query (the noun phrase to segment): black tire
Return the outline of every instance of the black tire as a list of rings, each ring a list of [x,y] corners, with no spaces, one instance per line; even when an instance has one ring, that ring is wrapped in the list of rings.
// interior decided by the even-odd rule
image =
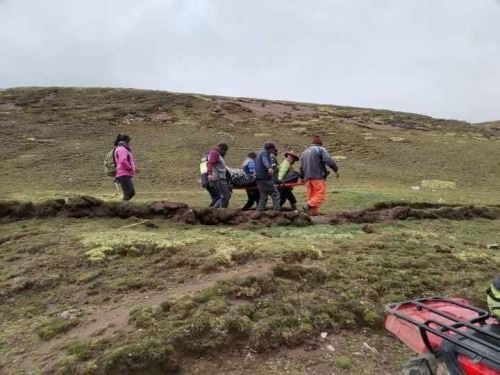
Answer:
[[[438,366],[440,369],[439,375],[443,374],[443,366],[439,366],[442,360],[430,355],[420,356],[411,359],[407,362],[403,368],[402,373],[404,375],[438,375]],[[448,372],[445,370],[444,375]]]

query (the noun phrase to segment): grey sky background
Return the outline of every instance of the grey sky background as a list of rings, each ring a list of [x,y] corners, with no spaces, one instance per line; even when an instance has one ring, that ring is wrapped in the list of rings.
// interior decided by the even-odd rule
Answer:
[[[112,86],[303,101],[399,110],[476,122],[500,119],[500,0],[132,0],[0,0],[0,87],[27,86]]]

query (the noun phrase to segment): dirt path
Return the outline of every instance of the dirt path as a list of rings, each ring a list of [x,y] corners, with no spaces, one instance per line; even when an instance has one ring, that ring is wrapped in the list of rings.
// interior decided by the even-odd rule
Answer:
[[[191,280],[180,286],[171,288],[166,291],[146,293],[136,293],[126,296],[126,300],[106,306],[90,314],[85,321],[63,335],[48,341],[43,341],[38,348],[25,354],[20,361],[21,368],[27,373],[37,373],[42,367],[44,371],[49,371],[57,362],[61,356],[59,350],[64,344],[74,341],[84,341],[98,336],[101,338],[132,329],[128,322],[130,310],[135,307],[155,306],[166,300],[203,290],[212,286],[217,282],[231,279],[237,277],[244,277],[252,275],[261,275],[270,271],[274,263],[268,262],[256,262],[222,272],[205,275]]]

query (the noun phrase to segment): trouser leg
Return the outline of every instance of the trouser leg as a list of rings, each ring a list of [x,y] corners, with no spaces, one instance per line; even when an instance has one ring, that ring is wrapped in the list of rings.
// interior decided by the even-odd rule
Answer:
[[[280,206],[283,206],[286,202],[287,198],[287,194],[286,190],[288,190],[285,188],[281,188],[279,189],[280,197]]]
[[[316,215],[319,213],[319,209],[321,205],[324,201],[326,196],[326,180],[309,180],[307,183],[308,199],[307,203],[311,208],[312,213]]]
[[[272,184],[273,190],[271,194],[271,197],[273,205],[273,210],[276,211],[280,211],[281,206],[280,203],[280,194],[277,188],[273,185]]]
[[[292,188],[281,188],[280,190],[279,188],[280,198],[280,206],[282,206],[286,203],[287,199],[290,203],[291,208],[294,209],[296,208],[297,201]]]
[[[211,200],[209,207],[212,207],[219,201],[220,197],[220,196],[216,188],[212,185],[208,185],[206,188],[210,196]]]
[[[214,186],[215,186],[220,198],[216,204],[213,206],[216,208],[227,208],[229,205],[230,197],[231,197],[229,189],[227,182],[223,180],[219,180],[214,182]]]
[[[307,200],[306,203],[309,207],[312,207],[312,201],[314,193],[314,187],[312,183],[312,180],[308,180],[305,185],[306,185]]]
[[[264,210],[267,204],[268,196],[270,196],[273,204],[273,208],[276,212],[280,210],[280,194],[274,185],[273,181],[258,181],[260,197],[258,208],[258,210]]]
[[[260,193],[259,189],[254,189],[253,192],[253,204],[255,204],[257,206],[260,200]]]
[[[135,190],[133,185],[132,178],[131,176],[122,176],[117,178],[118,181],[122,189],[123,193],[123,200],[128,201],[134,196],[135,196]]]
[[[247,189],[246,191],[247,197],[247,201],[245,205],[243,206],[242,210],[245,211],[249,210],[253,205],[256,201],[256,191],[258,190],[252,189]]]
[[[257,181],[257,183],[259,190],[259,202],[257,208],[259,210],[264,210],[267,204],[268,196],[269,192],[268,181]]]
[[[290,203],[290,207],[294,210],[296,209],[297,201],[297,200],[293,192],[293,189],[289,189],[287,198]]]

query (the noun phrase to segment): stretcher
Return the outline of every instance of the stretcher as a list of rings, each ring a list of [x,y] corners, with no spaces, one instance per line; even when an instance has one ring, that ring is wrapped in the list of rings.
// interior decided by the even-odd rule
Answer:
[[[295,182],[297,183],[293,183],[275,184],[276,189],[277,188],[291,188],[304,185],[304,183],[302,182]],[[258,189],[258,186],[256,185],[249,185],[245,186],[233,186],[232,189],[235,190],[254,190]]]

